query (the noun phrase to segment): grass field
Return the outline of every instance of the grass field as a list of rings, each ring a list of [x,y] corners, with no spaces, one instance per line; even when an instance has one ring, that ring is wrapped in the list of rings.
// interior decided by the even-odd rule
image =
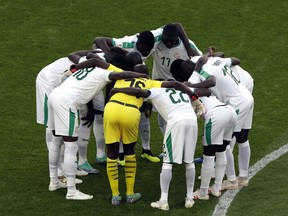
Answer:
[[[29,0],[3,0],[0,4],[1,21],[0,26],[0,60],[0,129],[0,215],[132,215],[211,215],[219,199],[213,198],[208,201],[200,201],[191,209],[184,209],[185,183],[183,166],[175,166],[169,196],[170,212],[161,212],[150,207],[150,202],[158,199],[160,194],[159,179],[161,164],[152,164],[140,158],[140,145],[136,147],[138,164],[136,190],[142,193],[144,199],[133,205],[124,204],[115,208],[110,205],[110,190],[104,166],[95,166],[102,171],[98,176],[83,177],[84,183],[78,187],[81,191],[93,194],[95,198],[90,201],[77,202],[65,200],[66,189],[55,192],[49,192],[48,157],[45,141],[45,129],[36,123],[35,104],[35,80],[38,73],[47,64],[76,50],[90,49],[95,36],[121,37],[145,30],[155,29],[169,22],[181,22],[189,36],[203,52],[211,44],[228,56],[240,57],[242,67],[252,74],[255,84],[254,90],[255,106],[253,125],[250,135],[251,153],[251,165],[276,149],[286,144],[288,139],[287,90],[287,75],[288,61],[285,56],[288,45],[287,39],[288,31],[288,2],[279,0],[219,1],[182,0],[176,1],[167,0],[141,1],[127,0],[123,1],[101,0],[87,1],[64,0],[60,1],[52,0],[43,1]],[[239,193],[229,209],[228,215],[288,215],[287,198],[288,189],[286,185],[288,156],[285,155],[270,164],[252,179],[250,185]],[[157,154],[161,152],[162,140],[154,115],[151,120],[152,132],[151,144],[153,152]],[[94,165],[95,146],[93,137],[89,146],[89,160]],[[196,157],[201,155],[201,146],[199,141]],[[199,180],[195,180],[195,188],[199,187]],[[124,193],[124,178],[121,189]],[[199,175],[199,164],[196,171]]]

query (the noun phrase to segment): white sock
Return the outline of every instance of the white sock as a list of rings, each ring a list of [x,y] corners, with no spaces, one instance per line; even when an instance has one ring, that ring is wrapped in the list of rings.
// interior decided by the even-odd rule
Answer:
[[[58,178],[57,167],[60,156],[60,153],[61,145],[63,145],[63,141],[62,137],[57,137],[53,136],[53,138],[49,148],[49,172],[50,182],[52,183],[56,183],[58,182]]]
[[[185,175],[186,173],[186,188],[187,192],[186,197],[189,199],[193,199],[194,182],[195,180],[195,165],[194,163],[190,163],[185,165],[186,170]]]
[[[62,145],[61,144],[60,155],[60,159],[59,157],[57,168],[58,166],[58,176],[61,176],[66,175],[63,168],[64,158],[64,154],[65,148],[64,141]]]
[[[144,112],[141,112],[141,116],[139,124],[139,130],[142,143],[142,148],[146,150],[150,150],[150,123],[149,118],[146,117]]]
[[[162,170],[160,176],[160,180],[161,194],[160,201],[168,201],[168,196],[169,188],[172,177],[172,164],[163,163],[162,168]]]
[[[79,158],[78,160],[78,164],[81,165],[87,161],[87,154],[88,146],[90,135],[90,128],[88,128],[86,124],[84,127],[83,122],[81,122],[79,127],[78,142],[79,153],[78,154]]]
[[[221,189],[221,185],[225,174],[225,170],[227,162],[226,156],[226,152],[225,151],[223,152],[216,152],[216,158],[215,173],[215,177],[214,186],[215,191],[220,191]]]
[[[51,130],[47,128],[46,129],[46,133],[45,138],[46,136],[46,142],[47,148],[49,151],[49,148],[53,139],[53,135],[52,130]]]
[[[158,124],[163,136],[164,136],[166,128],[166,122],[159,113],[158,115]]]
[[[203,161],[201,169],[201,181],[200,192],[201,196],[209,195],[208,194],[208,189],[210,184],[211,178],[214,168],[214,164],[215,156],[209,156],[203,155]]]
[[[94,133],[96,144],[96,156],[97,158],[101,158],[105,156],[106,155],[105,150],[105,142],[104,135],[103,120],[103,116],[101,115],[96,114],[95,116],[94,123],[93,131]]]
[[[237,180],[236,179],[236,177],[234,163],[234,156],[231,149],[229,145],[228,145],[226,149],[226,155],[227,163],[226,167],[225,172],[226,175],[228,180],[231,181]]]
[[[238,157],[239,175],[241,177],[248,177],[248,173],[250,158],[251,153],[250,151],[250,147],[249,140],[245,141],[247,142],[242,143],[238,143],[239,154]]]
[[[67,191],[68,193],[72,193],[76,191],[75,181],[77,166],[77,159],[76,154],[77,156],[78,147],[77,142],[63,142],[65,143],[64,162],[63,167],[65,171],[67,179]]]
[[[236,137],[234,136],[230,142],[229,144],[232,152],[233,152],[235,144],[236,144]]]

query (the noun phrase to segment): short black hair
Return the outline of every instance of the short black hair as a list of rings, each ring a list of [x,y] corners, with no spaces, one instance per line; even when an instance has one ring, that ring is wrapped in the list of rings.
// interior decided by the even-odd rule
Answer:
[[[145,31],[141,32],[138,36],[137,44],[138,43],[145,44],[146,46],[153,47],[155,42],[154,36],[151,31]]]
[[[126,54],[127,61],[127,64],[126,69],[129,70],[133,70],[133,67],[138,64],[142,64],[143,62],[141,57],[139,53],[133,51]]]
[[[177,27],[176,25],[171,23],[172,24],[168,24],[164,26],[163,31],[163,35],[164,33],[167,38],[172,38],[178,36],[179,36],[179,32]]]
[[[125,69],[127,64],[127,60],[126,56],[120,55],[121,54],[116,54],[114,55],[113,55],[108,63],[110,63],[119,68],[123,69],[123,70]]]
[[[181,78],[181,64],[185,61],[182,59],[175,59],[177,60],[173,61],[170,67],[170,71],[175,80],[179,81]]]
[[[149,75],[149,69],[146,65],[142,64],[138,64],[134,66],[133,71],[140,73],[146,74]]]

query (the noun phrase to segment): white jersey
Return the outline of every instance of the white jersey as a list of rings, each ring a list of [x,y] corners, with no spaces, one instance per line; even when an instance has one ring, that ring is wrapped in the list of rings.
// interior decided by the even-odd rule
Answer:
[[[254,86],[254,81],[252,77],[247,71],[240,67],[241,66],[235,65],[237,66],[232,66],[231,69],[232,70],[234,75],[236,75],[240,81],[248,90],[251,94],[252,94]]]
[[[139,33],[134,34],[136,35],[126,36],[122,38],[114,38],[112,39],[112,43],[114,47],[119,47],[124,49],[129,52],[133,52],[132,51],[139,53],[139,54],[141,57],[143,62],[153,53],[155,49],[158,45],[161,40],[162,37],[163,27],[161,27],[155,30],[151,30],[152,33],[155,41],[154,48],[152,48],[149,55],[144,57],[137,49],[136,46],[136,41],[137,43]]]
[[[200,97],[200,101],[204,104],[206,113],[213,109],[213,108],[219,106],[223,106],[227,104],[221,102],[221,101],[218,100],[216,96],[208,96],[210,97],[203,96],[205,97]]]
[[[75,64],[71,61],[70,61],[68,57],[63,57],[53,62],[42,69],[39,73],[37,77],[38,80],[47,84],[48,84],[52,87],[56,88],[57,87],[61,84],[60,79],[61,75],[65,70],[69,69],[72,64]]]
[[[110,82],[109,75],[112,71],[110,71],[97,67],[93,68],[86,68],[79,70],[72,75],[64,82],[58,87],[53,91],[57,91],[57,93],[63,97],[77,108],[81,108],[81,105],[86,104],[103,89],[106,84]]]
[[[209,88],[214,95],[222,102],[232,105],[234,109],[238,109],[244,101],[253,101],[253,98],[250,92],[241,84],[239,79],[234,75],[230,68],[231,64],[231,59],[229,58],[210,57],[205,65],[204,65],[199,73],[195,72],[194,71],[188,81],[192,83],[198,83],[207,79],[212,75],[216,78],[216,86]]]
[[[153,59],[152,79],[159,79],[159,78],[167,80],[169,79],[173,79],[173,77],[170,71],[170,67],[173,61],[177,59],[182,59],[184,60],[189,59],[186,49],[182,41],[179,38],[179,43],[170,49],[166,47],[166,45],[162,42],[160,42],[155,51],[155,52],[152,53]]]
[[[191,119],[196,120],[197,118],[195,113],[190,102],[190,98],[187,94],[180,91],[174,89],[158,88],[150,88],[151,94],[147,99],[150,99],[153,105],[166,122],[175,122],[184,119]]]

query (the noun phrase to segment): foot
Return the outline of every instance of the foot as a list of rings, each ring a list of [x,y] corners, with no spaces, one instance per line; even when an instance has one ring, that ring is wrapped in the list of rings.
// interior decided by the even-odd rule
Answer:
[[[139,193],[133,193],[135,194],[127,195],[126,196],[126,202],[129,203],[133,203],[137,201],[141,198],[141,194]]]
[[[169,205],[167,201],[155,201],[157,202],[153,202],[149,205],[151,205],[151,207],[159,209],[164,211],[168,211],[169,209]]]
[[[88,176],[88,172],[87,172],[83,170],[81,170],[77,168],[76,172],[76,176]]]
[[[160,159],[152,154],[151,150],[143,150],[141,156],[141,157],[146,159],[150,161],[150,162],[154,162],[155,163],[160,162]]]
[[[67,184],[67,180],[66,176],[58,176],[59,181],[61,181],[63,183]],[[75,182],[76,184],[80,184],[83,183],[83,180],[75,178]]]
[[[186,197],[185,200],[185,208],[189,208],[193,207],[193,206],[195,203],[193,199],[191,197],[191,199]]]
[[[194,199],[205,200],[209,200],[209,195],[208,194],[204,195],[202,195],[200,194],[200,190],[198,189],[193,193]]]
[[[243,187],[247,187],[249,183],[249,181],[248,177],[239,177],[241,176],[237,177],[238,183],[239,186]]]
[[[107,162],[107,156],[106,155],[102,157],[96,157],[95,162],[99,164],[103,164]]]
[[[67,193],[66,195],[66,199],[73,200],[89,200],[93,198],[93,196],[91,195],[85,194],[78,190],[77,190],[73,193]]]
[[[80,165],[78,165],[78,169],[83,170],[88,173],[91,174],[99,174],[100,172],[100,171],[94,168],[90,165],[88,161],[86,161],[86,162]]]
[[[120,205],[122,198],[120,195],[116,195],[118,196],[113,196],[111,200],[111,204],[114,206],[116,206]]]
[[[212,194],[214,196],[219,198],[221,195],[221,190],[219,191],[215,190],[213,186],[212,187],[208,189],[208,194]]]
[[[60,181],[56,182],[58,183],[50,183],[48,189],[50,191],[55,191],[61,188],[66,188],[67,187],[67,183],[66,182],[64,183]]]
[[[221,186],[221,190],[237,190],[238,188],[238,183],[237,179],[233,181],[225,180],[224,180]]]

